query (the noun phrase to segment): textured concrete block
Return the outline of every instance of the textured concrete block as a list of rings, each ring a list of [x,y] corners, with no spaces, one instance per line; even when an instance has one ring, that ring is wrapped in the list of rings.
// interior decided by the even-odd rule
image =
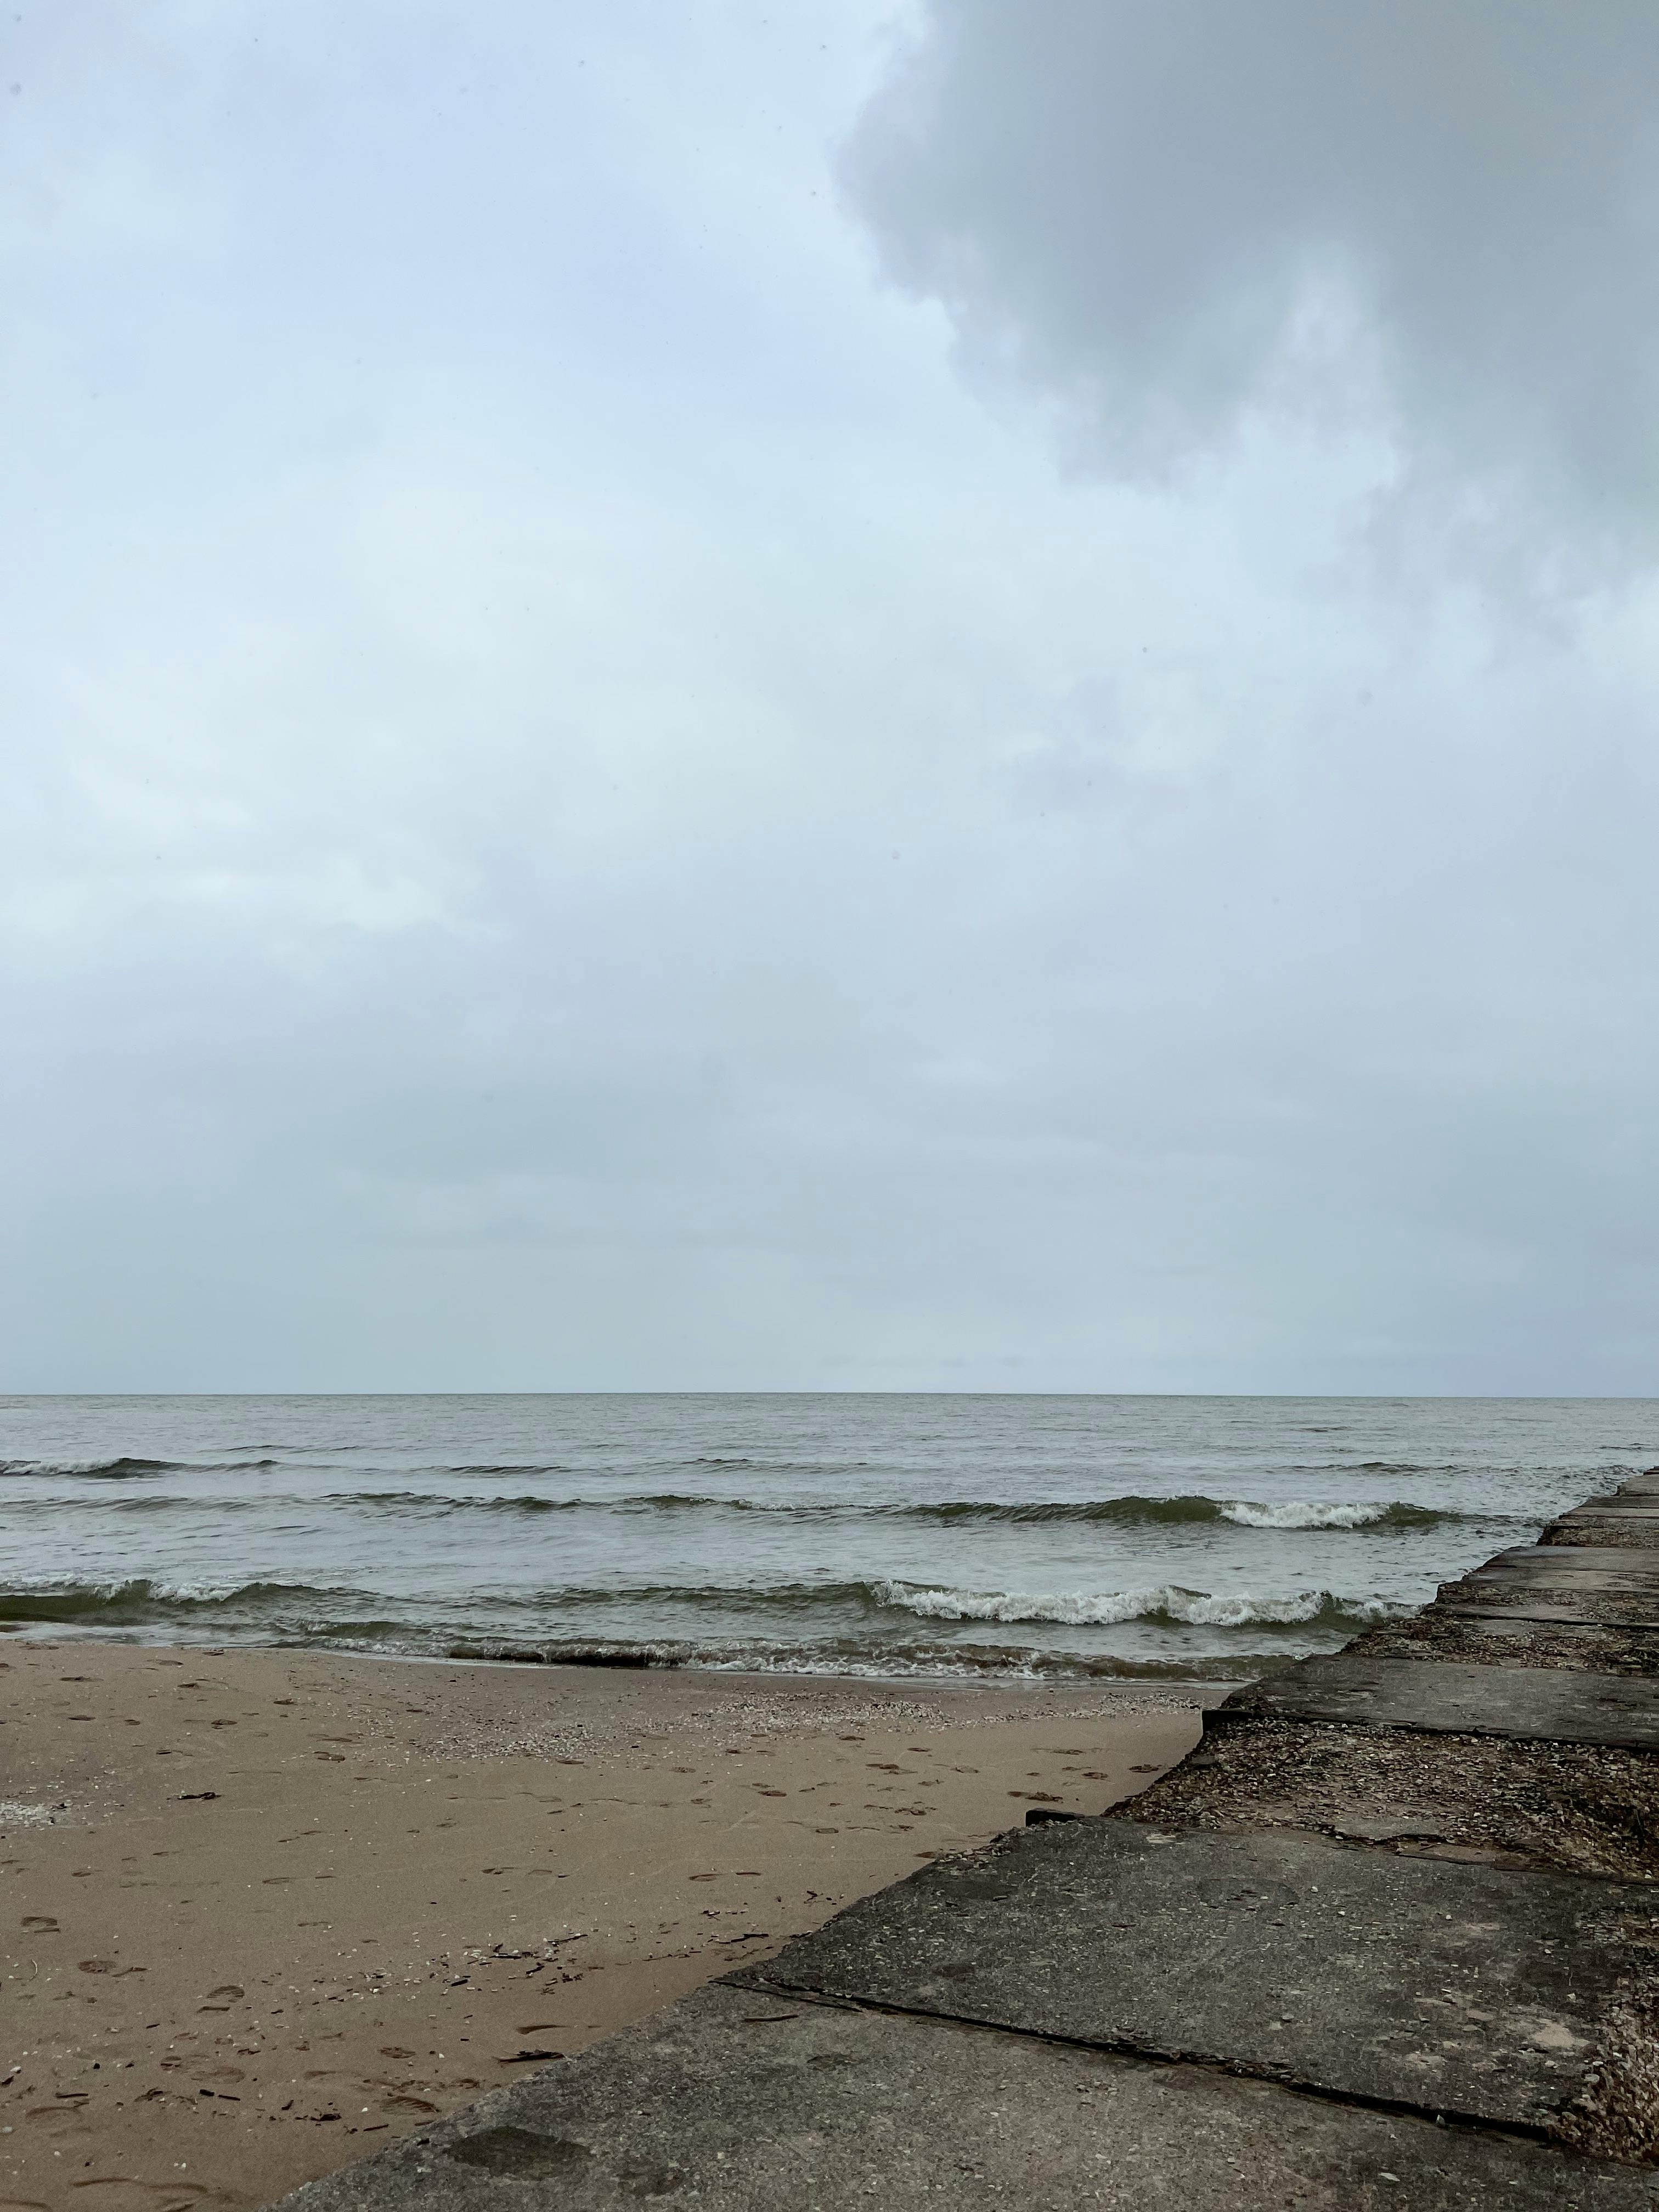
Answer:
[[[1463,1577],[1461,1583],[1443,1586],[1443,1594],[1474,1592],[1486,1587],[1547,1589],[1574,1593],[1605,1591],[1650,1602],[1659,1620],[1659,1556],[1623,1547],[1581,1546],[1559,1547],[1540,1546],[1507,1550]]]
[[[1212,1723],[1238,1714],[1544,1741],[1659,1749],[1659,1705],[1648,1679],[1571,1669],[1461,1663],[1427,1656],[1373,1659],[1343,1654],[1306,1661],[1231,1696]]]
[[[1346,1845],[1289,1829],[1249,1834],[1188,1830],[1172,1834],[1127,1821],[1102,1819],[1013,1832],[972,1858],[941,1862],[853,1906],[733,1981],[779,1994],[792,1989],[1151,2054],[1204,2061],[1301,2086],[1506,2124],[1547,2127],[1579,2092],[1610,2029],[1623,1978],[1647,1986],[1650,1943],[1659,1944],[1659,1894],[1648,1886],[1504,1870]]]
[[[635,2212],[650,2204],[725,2212],[951,2212],[994,2204],[1028,2212],[1465,2212],[1491,2204],[1512,2212],[1654,2212],[1653,2180],[1641,2172],[1511,2138],[1483,2136],[1412,2117],[1345,2106],[1195,2068],[1155,2065],[999,2033],[807,2004],[781,2004],[739,1989],[702,1990],[571,2061],[489,2095],[451,2120],[283,2199],[288,2212]]]

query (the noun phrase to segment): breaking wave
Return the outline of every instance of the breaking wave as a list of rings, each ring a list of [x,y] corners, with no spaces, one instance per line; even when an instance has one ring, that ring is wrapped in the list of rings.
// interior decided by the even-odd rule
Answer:
[[[611,1496],[547,1496],[533,1492],[459,1497],[438,1491],[389,1487],[325,1492],[313,1496],[265,1491],[237,1496],[159,1496],[144,1500],[147,1506],[218,1511],[289,1505],[433,1515],[529,1516],[576,1513],[745,1515],[832,1522],[881,1521],[950,1527],[1235,1527],[1262,1530],[1322,1530],[1390,1533],[1462,1522],[1486,1526],[1535,1526],[1537,1518],[1423,1507],[1405,1500],[1342,1501],[1218,1499],[1198,1494],[1162,1498],[1132,1494],[1104,1499],[1009,1504],[973,1499],[899,1504],[825,1500],[780,1501],[675,1492],[633,1492]],[[174,1462],[127,1462],[87,1472],[111,1479],[185,1471]],[[3,1473],[64,1474],[64,1468],[0,1468]],[[189,1473],[241,1472],[241,1468],[191,1468]]]
[[[879,1601],[932,1620],[1085,1626],[1113,1626],[1132,1621],[1166,1626],[1359,1627],[1416,1610],[1389,1600],[1342,1596],[1324,1589],[1272,1596],[1244,1593],[1222,1596],[1166,1584],[1101,1593],[983,1593],[946,1588],[924,1588],[891,1581],[874,1585]]]
[[[532,1492],[457,1499],[438,1492],[380,1489],[330,1493],[319,1502],[337,1506],[532,1516],[567,1512],[694,1513],[759,1515],[802,1519],[902,1521],[940,1525],[1034,1526],[1097,1523],[1110,1526],[1226,1524],[1264,1529],[1425,1529],[1448,1522],[1507,1520],[1509,1516],[1476,1516],[1419,1506],[1407,1501],[1340,1502],[1219,1500],[1200,1495],[1165,1498],[1131,1495],[1106,1499],[1017,1504],[972,1500],[898,1504],[852,1501],[777,1501],[675,1492],[627,1493],[612,1497],[548,1497]]]
[[[1261,1503],[1237,1500],[1223,1504],[1218,1510],[1219,1519],[1246,1528],[1278,1530],[1322,1528],[1355,1530],[1383,1527],[1422,1528],[1469,1517],[1455,1512],[1422,1508],[1404,1501],[1376,1501],[1349,1504],[1297,1500]]]
[[[1275,1595],[1218,1595],[1168,1584],[1103,1592],[982,1592],[884,1579],[734,1587],[697,1585],[568,1585],[489,1595],[488,1613],[552,1625],[560,1614],[634,1607],[775,1619],[780,1627],[837,1611],[860,1620],[896,1613],[941,1621],[1107,1626],[1132,1621],[1158,1626],[1357,1628],[1413,1609],[1393,1601],[1319,1590]],[[0,1625],[78,1624],[118,1629],[204,1625],[321,1640],[334,1635],[442,1627],[448,1608],[440,1601],[389,1598],[385,1592],[259,1581],[221,1589],[137,1578],[107,1583],[67,1582],[0,1591]],[[465,1622],[451,1618],[446,1633],[465,1633]]]
[[[1018,1504],[972,1502],[913,1505],[884,1510],[903,1517],[939,1522],[1020,1525],[1096,1523],[1128,1527],[1228,1523],[1246,1528],[1289,1529],[1424,1529],[1449,1522],[1490,1517],[1425,1507],[1403,1500],[1344,1502],[1295,1500],[1273,1503],[1219,1499],[1200,1494],[1163,1497],[1131,1494],[1104,1499]]]
[[[237,1473],[274,1467],[281,1463],[274,1458],[208,1462],[185,1462],[134,1456],[121,1456],[108,1460],[58,1462],[30,1460],[0,1460],[0,1478],[21,1478],[118,1480],[144,1479],[167,1473]]]
[[[911,1641],[900,1644],[848,1637],[781,1645],[753,1640],[695,1641],[664,1639],[628,1644],[587,1639],[556,1639],[518,1644],[486,1638],[451,1644],[441,1655],[451,1659],[535,1665],[665,1668],[685,1667],[776,1674],[841,1677],[1010,1680],[1049,1682],[1117,1680],[1157,1683],[1254,1680],[1292,1663],[1284,1651],[1233,1652],[1206,1657],[1200,1669],[1188,1659],[1139,1659],[1126,1656],[1056,1652],[1032,1645]]]
[[[0,1461],[0,1477],[70,1478],[113,1480],[138,1479],[169,1471],[176,1463],[144,1458],[125,1456],[104,1462],[81,1462],[59,1464],[36,1461]]]

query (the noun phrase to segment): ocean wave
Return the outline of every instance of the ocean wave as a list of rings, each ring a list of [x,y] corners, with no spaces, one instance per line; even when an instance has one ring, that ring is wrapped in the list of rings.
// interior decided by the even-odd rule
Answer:
[[[121,1480],[139,1479],[174,1469],[176,1462],[124,1455],[112,1460],[57,1462],[40,1461],[0,1461],[0,1477]]]
[[[176,1513],[184,1516],[212,1516],[293,1511],[314,1513],[324,1508],[390,1510],[406,1516],[423,1512],[436,1517],[497,1513],[529,1515],[607,1509],[605,1502],[572,1498],[544,1498],[533,1493],[497,1498],[457,1498],[441,1493],[387,1489],[315,1493],[279,1489],[252,1495],[197,1494],[149,1492],[112,1498],[100,1496],[36,1497],[11,1502],[7,1510],[16,1515],[29,1512],[46,1516],[73,1512],[93,1515]]]
[[[447,1467],[441,1472],[467,1477],[554,1474],[570,1472],[567,1465],[556,1462],[527,1462],[461,1464]]]
[[[281,1464],[274,1457],[249,1461],[198,1462],[125,1455],[108,1460],[59,1462],[25,1460],[0,1461],[0,1478],[21,1478],[119,1480],[144,1479],[167,1473],[198,1474],[236,1473]]]
[[[206,1584],[167,1584],[145,1577],[104,1583],[57,1582],[0,1590],[0,1625],[81,1625],[116,1628],[185,1625],[195,1620],[236,1616],[251,1626],[283,1618],[296,1619],[321,1636],[332,1626],[322,1614],[385,1607],[388,1600],[381,1594],[256,1581],[222,1588]],[[360,1617],[349,1620],[356,1632],[368,1626],[392,1631],[404,1625],[390,1616],[368,1621]]]
[[[635,1668],[679,1668],[836,1678],[1027,1680],[1050,1683],[1121,1680],[1154,1683],[1252,1680],[1288,1664],[1284,1652],[1228,1653],[1202,1659],[1146,1659],[1048,1651],[1037,1647],[975,1643],[904,1643],[844,1638],[781,1645],[750,1639],[706,1641],[664,1639],[623,1644],[590,1639],[550,1639],[532,1644],[508,1643],[485,1638],[461,1641],[446,1646],[442,1656],[455,1660],[538,1665]]]
[[[441,1514],[544,1514],[590,1510],[599,1502],[574,1498],[545,1498],[532,1492],[488,1498],[453,1498],[443,1494],[398,1490],[371,1490],[326,1493],[313,1502],[324,1505],[389,1509],[403,1513],[422,1509],[434,1509]],[[300,1498],[270,1502],[307,1504],[314,1501]]]
[[[1260,1502],[1232,1500],[1219,1506],[1220,1519],[1249,1528],[1279,1530],[1333,1529],[1351,1530],[1389,1527],[1425,1528],[1472,1517],[1460,1513],[1419,1507],[1405,1501],[1375,1501],[1349,1504],[1300,1500]]]
[[[1342,1471],[1358,1474],[1410,1476],[1424,1475],[1454,1476],[1469,1472],[1468,1468],[1455,1464],[1442,1463],[1422,1463],[1370,1460],[1352,1464]],[[1489,1473],[1500,1470],[1487,1468],[1483,1470]]]
[[[550,1497],[533,1492],[517,1492],[489,1497],[452,1497],[442,1493],[387,1489],[328,1493],[316,1502],[331,1505],[410,1510],[428,1509],[460,1514],[540,1514],[580,1512],[625,1512],[636,1514],[699,1510],[810,1516],[837,1515],[865,1510],[850,1507],[777,1504],[744,1499],[672,1492],[627,1493],[611,1497]],[[309,1503],[304,1498],[274,1502]]]
[[[898,1521],[941,1526],[1234,1526],[1255,1529],[1395,1532],[1468,1522],[1483,1526],[1535,1525],[1538,1517],[1425,1507],[1407,1500],[1339,1501],[1218,1499],[1199,1494],[1164,1497],[1134,1494],[1101,1499],[1009,1504],[982,1500],[948,1500],[903,1504],[810,1499],[788,1502],[678,1492],[624,1493],[615,1496],[550,1496],[522,1491],[481,1497],[400,1488],[377,1488],[224,1500],[224,1505],[329,1507],[412,1513],[541,1516],[578,1512],[641,1514],[738,1514],[820,1521]],[[186,1510],[212,1501],[182,1498],[168,1501]]]
[[[406,1621],[461,1613],[471,1604],[487,1614],[546,1619],[565,1610],[678,1607],[694,1612],[750,1610],[795,1616],[836,1607],[867,1611],[880,1607],[872,1584],[862,1581],[724,1586],[664,1583],[563,1584],[460,1595],[393,1597],[371,1589],[264,1580],[242,1583],[168,1582],[148,1577],[95,1582],[49,1579],[0,1589],[0,1624],[82,1620],[115,1626],[157,1626],[226,1614],[270,1626],[317,1623],[395,1606],[404,1607]]]
[[[1304,1529],[1425,1528],[1450,1522],[1506,1518],[1425,1507],[1402,1499],[1357,1502],[1224,1500],[1195,1493],[1168,1497],[1130,1494],[1110,1498],[1019,1504],[985,1502],[954,1502],[876,1510],[907,1518],[1010,1525],[1098,1523],[1125,1526],[1226,1523],[1255,1528]]]
[[[178,1643],[252,1641],[278,1646],[477,1662],[629,1668],[692,1668],[828,1678],[1164,1683],[1252,1680],[1286,1663],[1285,1652],[1249,1649],[1161,1658],[1060,1650],[976,1640],[946,1642],[878,1632],[784,1640],[753,1636],[622,1638],[458,1634],[455,1626],[349,1608],[366,1594],[272,1584],[251,1585],[218,1595],[167,1594],[143,1582],[97,1589],[87,1586],[35,1594],[21,1606],[15,1597],[0,1600],[0,1624],[124,1633],[161,1627]]]
[[[1341,1596],[1324,1589],[1267,1597],[1247,1593],[1222,1596],[1166,1584],[1101,1593],[983,1593],[949,1588],[928,1588],[886,1580],[873,1586],[878,1602],[933,1620],[1104,1626],[1134,1622],[1158,1625],[1355,1627],[1409,1613],[1417,1608],[1387,1600]]]
[[[394,1596],[373,1590],[265,1581],[225,1585],[139,1578],[100,1583],[52,1581],[0,1590],[0,1624],[82,1624],[114,1628],[176,1626],[212,1620],[316,1637],[429,1626],[450,1617],[449,1634],[465,1633],[464,1610],[470,1602],[490,1615],[550,1623],[561,1613],[635,1607],[657,1611],[767,1617],[804,1625],[833,1613],[860,1618],[896,1613],[939,1620],[1106,1626],[1121,1625],[1353,1628],[1413,1609],[1389,1601],[1307,1590],[1283,1595],[1217,1595],[1169,1583],[1102,1592],[984,1592],[892,1579],[720,1586],[702,1584],[574,1584],[479,1595],[475,1600]]]

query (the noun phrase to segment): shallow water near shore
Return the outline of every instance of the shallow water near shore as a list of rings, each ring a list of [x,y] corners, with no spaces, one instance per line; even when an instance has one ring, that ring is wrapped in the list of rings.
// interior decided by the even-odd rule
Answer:
[[[1443,1582],[1659,1456],[1659,1401],[1242,1399],[732,1395],[0,1398],[0,1625],[16,1634],[309,1646],[424,1656],[603,1660],[898,1677],[1222,1680],[1341,1643],[1368,1622],[1419,1607]]]

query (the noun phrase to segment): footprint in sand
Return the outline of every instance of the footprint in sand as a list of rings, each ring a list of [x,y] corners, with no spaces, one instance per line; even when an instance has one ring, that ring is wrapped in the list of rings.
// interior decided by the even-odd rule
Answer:
[[[81,2097],[58,2104],[26,2109],[24,2116],[27,2119],[41,2123],[40,2130],[48,2139],[72,2136],[82,2127],[82,2118],[81,2107],[86,2100]]]
[[[155,2184],[125,2175],[91,2176],[70,2185],[76,2191],[92,2192],[78,2201],[100,2208],[99,2212],[194,2212],[205,2203],[226,2205],[232,2201],[219,2191],[179,2180]]]

